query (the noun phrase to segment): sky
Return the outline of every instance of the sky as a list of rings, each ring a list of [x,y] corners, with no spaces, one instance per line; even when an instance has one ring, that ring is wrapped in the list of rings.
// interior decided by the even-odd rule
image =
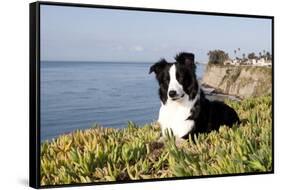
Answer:
[[[199,62],[207,62],[208,58],[207,54],[209,50],[221,49],[228,53],[232,58],[234,55],[234,50],[240,48],[236,55],[242,57],[243,53],[247,54],[253,52],[257,54],[265,50],[271,52],[271,20],[262,18],[249,18],[218,16],[155,12],[119,10],[91,8],[73,7],[45,5],[41,5],[40,30],[41,60],[56,61],[111,61],[154,62],[162,58],[172,61],[176,54],[183,51],[187,52],[191,52],[195,54],[195,60]]]

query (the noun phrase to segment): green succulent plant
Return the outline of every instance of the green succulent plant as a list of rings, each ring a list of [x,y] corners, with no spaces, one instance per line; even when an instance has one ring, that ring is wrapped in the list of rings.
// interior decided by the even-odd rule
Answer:
[[[127,127],[120,129],[115,129],[103,127],[96,125],[89,129],[83,130],[77,130],[54,139],[41,143],[41,155],[40,159],[41,163],[41,185],[51,185],[81,183],[109,181],[124,180],[132,180],[175,177],[228,174],[272,171],[272,101],[271,96],[262,96],[264,97],[246,99],[240,102],[230,101],[226,103],[235,109],[242,120],[241,125],[230,128],[223,126],[217,131],[213,131],[208,134],[203,134],[195,135],[194,139],[190,135],[188,140],[183,142],[179,145],[177,144],[174,136],[168,134],[166,141],[162,142],[158,141],[161,135],[160,127],[155,123],[139,126],[132,122],[128,122]]]

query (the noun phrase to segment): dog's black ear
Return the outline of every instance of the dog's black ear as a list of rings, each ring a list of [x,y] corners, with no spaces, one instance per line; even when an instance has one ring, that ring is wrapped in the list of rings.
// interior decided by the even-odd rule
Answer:
[[[175,59],[178,63],[183,64],[194,69],[196,68],[195,64],[194,63],[194,55],[195,54],[191,53],[182,52],[180,53],[177,55],[176,55]]]
[[[150,67],[149,75],[150,74],[153,72],[157,75],[158,74],[167,66],[167,63],[165,59],[161,59],[161,60],[157,62],[153,65]]]

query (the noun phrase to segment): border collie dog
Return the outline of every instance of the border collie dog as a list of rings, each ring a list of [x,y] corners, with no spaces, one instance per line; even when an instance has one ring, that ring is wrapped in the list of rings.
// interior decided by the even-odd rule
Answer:
[[[210,101],[206,99],[204,93],[200,88],[195,74],[196,66],[194,62],[194,54],[182,52],[175,57],[176,62],[172,63],[168,63],[165,59],[162,59],[150,67],[150,73],[154,72],[159,85],[159,94],[161,102],[161,108],[160,108],[158,121],[160,124],[163,137],[167,128],[170,133],[171,130],[176,137],[186,139],[189,134],[209,132],[213,130],[218,130],[221,125],[231,126],[236,123],[241,123],[235,110],[222,102],[218,101]]]

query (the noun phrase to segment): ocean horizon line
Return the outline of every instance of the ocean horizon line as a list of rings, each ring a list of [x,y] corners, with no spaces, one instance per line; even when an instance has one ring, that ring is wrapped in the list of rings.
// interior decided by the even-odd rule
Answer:
[[[156,62],[157,61],[107,61],[91,60],[84,60],[86,61],[82,60],[81,61],[79,60],[42,60],[39,62],[56,62],[65,63],[67,62],[72,63],[76,63],[74,62],[79,63],[145,63],[149,64],[150,63],[152,64]]]
[[[84,61],[80,60],[82,61],[76,60],[42,60],[39,62],[46,62],[44,63],[50,62],[67,63],[114,63],[119,64],[117,63],[133,64],[137,64],[141,63],[148,64],[153,64],[157,62],[158,61],[89,61],[91,60]],[[196,61],[195,63],[198,64],[205,64],[207,63],[201,62]]]

